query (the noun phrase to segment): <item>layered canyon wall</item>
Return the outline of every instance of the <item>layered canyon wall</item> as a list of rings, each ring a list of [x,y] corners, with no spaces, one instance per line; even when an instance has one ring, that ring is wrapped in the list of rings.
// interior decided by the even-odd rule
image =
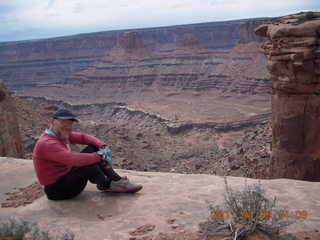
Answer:
[[[103,32],[84,34],[66,37],[36,40],[13,42],[6,42],[0,43],[0,77],[11,90],[20,90],[28,87],[32,87],[36,84],[48,84],[57,82],[74,73],[82,71],[95,64],[109,54],[111,50],[115,48],[119,33],[126,31],[108,31]],[[198,39],[199,43],[204,45],[212,49],[229,49],[235,46],[239,40],[239,34],[241,26],[244,20],[236,20],[238,21],[217,22],[156,28],[144,29],[135,30],[140,33],[147,47],[157,51],[168,52],[174,51],[182,42],[185,34],[192,34]]]
[[[247,44],[242,43],[229,50],[213,50],[202,44],[196,36],[186,33],[180,44],[174,51],[162,52],[149,48],[140,32],[136,31],[120,33],[115,48],[99,62],[88,68],[67,77],[61,81],[50,85],[35,84],[35,88],[25,91],[26,95],[37,96],[45,96],[59,100],[77,103],[84,97],[86,102],[97,101],[102,98],[107,101],[126,98],[139,98],[152,95],[172,96],[187,91],[214,91],[245,94],[269,95],[268,84],[270,80],[266,77],[265,60],[262,54],[258,52],[259,43],[249,35],[241,36]],[[253,23],[249,27],[253,31]],[[63,99],[58,96],[63,94]]]
[[[115,103],[125,104],[130,108],[151,114],[157,114],[171,122],[178,122],[178,129],[181,122],[190,126],[190,122],[200,124],[207,123],[211,126],[235,126],[239,128],[267,120],[270,115],[269,82],[266,69],[266,59],[258,50],[261,43],[249,34],[240,35],[243,42],[230,49],[213,49],[203,45],[196,35],[185,34],[179,45],[172,51],[157,51],[149,47],[140,30],[120,33],[115,47],[100,61],[84,70],[71,75],[58,82],[49,84],[38,83],[32,88],[25,89],[20,95],[45,98],[49,100],[61,101],[75,105]],[[239,31],[246,33],[253,32],[259,21],[255,20],[252,24],[242,24]],[[97,113],[92,120],[101,119],[101,114]]]
[[[257,35],[268,37],[269,40],[263,45],[263,50],[268,59],[267,67],[272,80],[272,127],[273,131],[272,152],[270,167],[270,174],[272,178],[287,178],[316,181],[320,181],[320,66],[320,13],[316,13],[308,12],[289,16],[281,18],[277,23],[260,25],[256,30]]]
[[[23,158],[24,155],[22,146],[21,139],[19,132],[19,127],[18,123],[15,109],[10,96],[2,81],[0,79],[0,156],[6,156],[10,157]]]

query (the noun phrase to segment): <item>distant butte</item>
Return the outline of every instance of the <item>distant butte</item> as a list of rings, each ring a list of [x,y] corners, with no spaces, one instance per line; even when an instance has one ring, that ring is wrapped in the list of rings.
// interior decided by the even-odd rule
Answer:
[[[123,59],[124,61],[128,59],[141,58],[147,58],[152,56],[155,55],[155,51],[153,51],[145,45],[145,44],[139,32],[135,31],[130,31],[132,32],[124,32],[119,34],[117,44],[115,49],[111,51],[109,57],[108,55],[108,59],[114,59],[112,60],[124,58]]]
[[[177,47],[174,51],[173,54],[178,55],[188,55],[207,54],[213,54],[214,52],[213,50],[199,43],[198,39],[195,36],[191,34],[185,34],[183,40],[182,45]]]

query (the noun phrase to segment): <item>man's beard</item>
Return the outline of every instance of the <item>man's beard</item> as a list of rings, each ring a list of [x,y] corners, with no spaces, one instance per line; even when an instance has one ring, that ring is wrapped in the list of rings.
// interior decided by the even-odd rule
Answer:
[[[70,134],[70,132],[66,132],[62,131],[60,132],[58,137],[63,140],[67,140],[69,138]]]

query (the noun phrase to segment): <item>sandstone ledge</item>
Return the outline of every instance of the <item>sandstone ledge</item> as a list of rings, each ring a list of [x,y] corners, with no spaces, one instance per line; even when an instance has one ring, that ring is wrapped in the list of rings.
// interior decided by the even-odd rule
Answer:
[[[81,195],[72,200],[56,202],[50,201],[43,197],[24,207],[12,208],[1,208],[0,222],[5,222],[9,217],[24,218],[37,222],[42,229],[53,231],[63,231],[68,228],[76,233],[76,239],[119,240],[128,239],[132,237],[129,232],[147,224],[155,227],[145,234],[155,234],[172,231],[175,226],[194,231],[198,231],[198,223],[206,220],[209,215],[207,200],[214,205],[222,204],[224,192],[225,194],[224,178],[220,176],[193,174],[192,175],[165,173],[139,172],[124,170],[117,170],[122,175],[126,175],[134,182],[141,183],[145,186],[138,194],[121,194],[99,193],[91,183]],[[261,180],[261,184],[272,197],[277,196],[277,207],[286,207],[289,211],[305,210],[309,213],[308,220],[298,220],[292,225],[288,227],[287,231],[293,234],[298,234],[304,231],[313,231],[320,225],[320,196],[318,192],[320,183],[283,179],[275,180]],[[4,201],[6,192],[15,192],[14,188],[24,187],[34,182],[35,178],[32,161],[26,160],[0,157],[0,176],[2,180],[0,184],[0,191],[1,201]],[[232,189],[243,189],[245,182],[245,178],[227,177],[229,185]],[[258,183],[256,179],[247,179],[247,184]]]

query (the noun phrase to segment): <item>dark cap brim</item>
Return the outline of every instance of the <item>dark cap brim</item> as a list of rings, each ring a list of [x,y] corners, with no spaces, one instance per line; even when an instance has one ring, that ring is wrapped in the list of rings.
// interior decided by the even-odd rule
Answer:
[[[60,116],[62,117],[53,117],[56,119],[67,120],[71,120],[76,122],[80,122],[76,119],[71,117],[65,116],[66,117]]]

